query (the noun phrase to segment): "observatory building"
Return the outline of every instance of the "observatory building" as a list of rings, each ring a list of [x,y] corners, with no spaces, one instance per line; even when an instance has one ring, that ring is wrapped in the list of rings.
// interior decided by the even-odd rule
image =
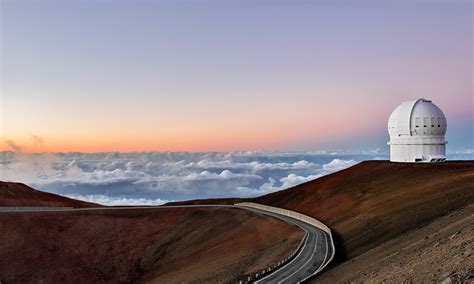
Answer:
[[[447,126],[446,119],[441,109],[434,104],[430,100],[420,99],[404,101],[391,113],[388,123],[388,130],[390,138],[388,145],[390,145],[390,161],[395,162],[441,162],[446,160],[445,149],[446,144],[445,137]]]

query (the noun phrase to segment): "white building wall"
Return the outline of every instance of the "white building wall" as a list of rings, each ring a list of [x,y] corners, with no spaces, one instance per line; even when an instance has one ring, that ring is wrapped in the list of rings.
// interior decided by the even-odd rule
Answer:
[[[395,162],[437,162],[445,160],[445,144],[390,144],[390,161]]]

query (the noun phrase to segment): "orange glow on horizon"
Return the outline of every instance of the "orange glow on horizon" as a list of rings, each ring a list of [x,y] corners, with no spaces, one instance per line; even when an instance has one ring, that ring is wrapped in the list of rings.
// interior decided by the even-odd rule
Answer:
[[[39,152],[133,152],[156,151],[187,152],[215,152],[294,149],[301,145],[316,145],[342,141],[346,141],[375,133],[384,133],[392,106],[386,103],[386,107],[374,108],[364,101],[360,101],[356,104],[342,104],[335,99],[320,105],[305,104],[304,109],[300,106],[281,105],[275,106],[271,109],[251,109],[241,116],[227,116],[223,112],[221,121],[215,117],[201,117],[196,114],[191,117],[177,117],[155,118],[155,121],[140,120],[142,116],[131,116],[121,123],[115,123],[111,120],[100,119],[96,116],[90,116],[80,120],[64,120],[51,118],[54,123],[43,123],[40,117],[36,120],[3,119],[2,132],[0,138],[0,151],[18,150],[26,153]],[[36,131],[26,130],[28,126]],[[465,114],[457,112],[458,116]]]
[[[338,126],[323,125],[316,126],[314,131],[309,131],[304,128],[288,128],[279,130],[275,129],[264,131],[256,129],[249,129],[245,132],[241,131],[212,131],[200,133],[187,133],[182,135],[154,136],[137,134],[120,136],[116,135],[96,136],[43,136],[44,143],[37,143],[29,137],[9,138],[4,138],[0,146],[0,151],[8,151],[15,150],[10,143],[14,143],[22,152],[30,153],[41,152],[116,152],[137,152],[158,151],[181,152],[214,152],[266,150],[275,150],[284,149],[310,139],[321,143],[344,139],[348,136],[355,135],[355,131],[348,130],[342,133],[338,131]]]

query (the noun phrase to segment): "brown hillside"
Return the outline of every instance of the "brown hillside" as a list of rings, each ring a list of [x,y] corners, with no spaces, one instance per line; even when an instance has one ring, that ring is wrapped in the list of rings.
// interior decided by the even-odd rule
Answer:
[[[203,283],[229,282],[239,275],[253,273],[289,255],[297,246],[303,235],[301,229],[274,218],[258,215],[242,209],[201,207],[197,208],[116,209],[70,212],[0,213],[0,283],[132,283],[150,281],[158,283],[180,283],[193,281]]]
[[[326,283],[330,284],[337,283],[474,283],[474,204],[470,205],[439,218],[421,228],[414,230],[395,238],[328,271],[313,280],[312,283]]]
[[[54,194],[49,193],[36,190],[24,184],[20,183],[4,182],[0,181],[0,206],[13,207],[71,207],[78,208],[97,207],[101,207],[101,205],[68,198]]]
[[[443,163],[423,164],[391,163],[387,161],[366,161],[349,168],[286,190],[263,196],[250,201],[293,210],[315,217],[324,222],[333,229],[337,241],[336,248],[340,261],[347,257],[351,258],[360,254],[410,230],[417,228],[436,218],[462,207],[474,203],[474,161],[452,161]]]

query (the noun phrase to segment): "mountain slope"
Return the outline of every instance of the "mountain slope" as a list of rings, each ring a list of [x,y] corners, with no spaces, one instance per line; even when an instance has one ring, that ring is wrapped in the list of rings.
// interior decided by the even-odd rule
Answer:
[[[401,235],[326,272],[314,279],[313,283],[431,283],[472,283],[474,279],[474,203],[442,217],[436,219],[425,226]]]
[[[98,207],[102,207],[100,205],[68,198],[54,194],[49,193],[36,190],[21,183],[5,182],[0,181],[0,206],[7,207],[72,207],[77,208]]]
[[[293,188],[256,198],[251,201],[292,210],[314,217],[322,221],[333,229],[336,240],[337,261],[342,261],[347,258],[352,258],[404,233],[417,228],[436,218],[468,205],[474,203],[474,161],[452,161],[444,163],[424,164],[391,163],[387,161],[366,161],[349,168],[297,186]]]
[[[286,257],[296,248],[304,234],[302,230],[295,226],[274,218],[258,215],[243,209],[217,207],[117,209],[59,212],[0,213],[0,283],[140,283],[149,281],[159,283],[187,283],[192,281],[202,283],[235,282],[237,277],[253,274]]]

